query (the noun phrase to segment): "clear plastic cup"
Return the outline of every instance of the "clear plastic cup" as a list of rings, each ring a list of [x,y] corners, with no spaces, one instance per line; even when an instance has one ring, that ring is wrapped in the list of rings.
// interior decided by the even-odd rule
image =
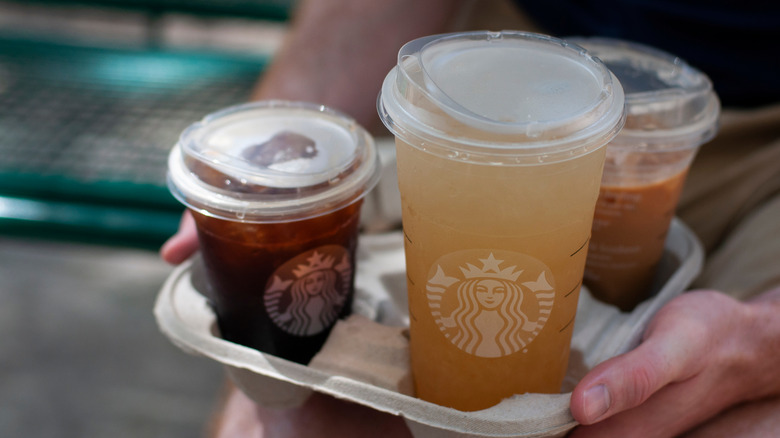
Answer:
[[[444,34],[413,40],[400,49],[397,66],[386,76],[378,102],[379,115],[396,137],[397,163],[402,206],[410,316],[411,359],[417,397],[465,411],[485,409],[514,394],[529,392],[558,393],[567,366],[572,330],[607,143],[619,132],[624,120],[623,89],[603,64],[580,48],[554,38],[530,33],[506,31]]]
[[[229,108],[210,115],[186,129],[170,153],[168,181],[171,192],[191,210],[196,222],[202,256],[221,335],[225,339],[300,363],[307,363],[323,344],[336,320],[351,311],[360,207],[363,197],[377,182],[380,170],[377,152],[371,137],[350,118],[322,106],[296,102],[268,101]]]
[[[585,272],[585,283],[596,297],[629,312],[649,295],[657,265],[663,254],[664,242],[684,184],[689,167],[699,147],[715,135],[720,111],[720,103],[707,76],[675,56],[644,45],[619,40],[602,38],[573,38],[567,39],[585,48],[593,55],[601,59],[619,79],[625,91],[627,114],[625,127],[608,146],[601,191],[596,209],[591,242]]]

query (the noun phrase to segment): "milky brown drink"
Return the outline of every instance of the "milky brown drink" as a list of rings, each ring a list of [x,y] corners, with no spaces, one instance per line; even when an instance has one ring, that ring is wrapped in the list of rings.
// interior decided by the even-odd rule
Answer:
[[[360,208],[363,197],[379,178],[377,157],[371,137],[350,119],[332,110],[309,104],[273,101],[230,108],[209,116],[187,129],[171,153],[169,161],[169,185],[175,196],[191,209],[196,222],[202,256],[221,335],[225,339],[300,363],[307,363],[321,347],[337,319],[347,315],[351,309]]]
[[[666,237],[687,173],[685,169],[678,173],[654,182],[617,185],[602,184],[594,218],[589,254],[586,266],[585,281],[598,297],[624,310],[631,310],[639,302],[647,297],[658,264],[663,254]]]
[[[666,236],[684,184],[688,169],[700,145],[709,140],[715,133],[720,106],[709,79],[677,57],[648,47],[619,40],[594,38],[590,39],[569,39],[601,59],[619,79],[625,91],[627,116],[624,128],[608,146],[599,197],[597,202],[585,272],[585,283],[596,297],[628,312],[648,296],[658,264],[663,254]]]

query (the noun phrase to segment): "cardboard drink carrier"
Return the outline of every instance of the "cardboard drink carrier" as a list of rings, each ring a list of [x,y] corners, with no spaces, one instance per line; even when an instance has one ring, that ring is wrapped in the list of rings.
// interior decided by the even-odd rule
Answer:
[[[649,322],[662,306],[686,290],[702,269],[703,249],[693,233],[680,221],[674,218],[665,240],[661,262],[653,277],[650,296],[631,311],[624,311],[594,299],[585,286],[567,309],[576,313],[567,372],[558,394],[517,393],[484,410],[466,412],[428,402],[415,396],[409,351],[409,318],[403,233],[360,234],[355,263],[355,290],[351,316],[337,322],[326,341],[307,366],[221,339],[202,263],[198,256],[173,271],[159,294],[154,311],[161,331],[176,345],[188,353],[204,356],[223,364],[234,383],[256,403],[272,408],[300,407],[315,391],[403,418],[414,437],[561,437],[577,425],[570,412],[571,391],[586,373],[599,363],[637,347]],[[506,31],[433,36],[410,42],[399,53],[399,64],[385,80],[378,110],[399,143],[409,143],[406,153],[423,144],[426,150],[463,160],[516,165],[547,164],[572,161],[582,153],[604,147],[623,125],[623,89],[614,73],[579,47],[549,37],[518,32]],[[522,82],[531,88],[497,86],[492,93],[470,86],[484,84],[486,76],[517,84],[518,71],[528,75]],[[650,104],[650,109],[680,106],[679,98],[667,105]],[[392,185],[403,180],[400,170],[396,178],[381,178]],[[381,193],[379,199],[401,198],[397,193]],[[463,66],[475,67],[468,76],[463,74]],[[429,113],[431,107],[441,108],[441,112]],[[411,265],[410,279],[418,265]],[[389,159],[386,169],[396,167]]]
[[[429,403],[414,397],[408,352],[408,320],[404,260],[403,235],[399,232],[361,235],[359,240],[353,315],[338,322],[324,346],[307,366],[220,339],[215,316],[208,301],[198,256],[175,269],[159,292],[154,311],[160,330],[173,343],[187,353],[206,357],[223,364],[234,383],[258,404],[278,408],[299,406],[315,391],[404,418],[415,438],[436,437],[561,437],[577,425],[569,410],[570,391],[587,372],[602,361],[631,350],[640,342],[643,332],[655,313],[666,303],[684,291],[699,273],[703,262],[703,250],[697,238],[680,220],[674,218],[666,241],[664,255],[654,280],[652,296],[629,313],[595,300],[583,286],[579,301],[567,374],[560,394],[522,394],[513,396],[490,408],[474,412],[465,412]]]

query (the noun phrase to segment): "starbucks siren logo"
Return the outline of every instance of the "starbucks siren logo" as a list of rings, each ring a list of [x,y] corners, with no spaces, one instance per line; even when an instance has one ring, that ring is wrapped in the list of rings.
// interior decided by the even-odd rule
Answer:
[[[461,350],[480,357],[502,357],[525,349],[542,330],[550,315],[555,297],[553,278],[550,269],[540,261],[530,256],[509,251],[493,250],[465,250],[445,255],[435,262],[430,271],[426,287],[429,306],[436,323],[446,338]]]
[[[343,247],[335,245],[327,245],[301,254],[288,261],[277,269],[269,280],[265,288],[264,301],[269,316],[276,325],[288,333],[298,336],[309,336],[318,334],[332,325],[345,305],[351,279],[352,267],[348,251]]]

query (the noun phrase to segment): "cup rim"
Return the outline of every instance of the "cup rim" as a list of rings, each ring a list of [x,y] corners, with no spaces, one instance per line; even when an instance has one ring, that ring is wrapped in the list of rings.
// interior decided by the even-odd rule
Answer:
[[[423,142],[427,151],[444,157],[473,162],[490,162],[516,165],[570,159],[601,147],[614,138],[623,126],[625,118],[624,97],[621,85],[601,61],[591,56],[582,48],[558,38],[530,32],[504,30],[499,32],[483,31],[459,32],[433,35],[413,40],[404,45],[399,52],[397,64],[386,76],[377,100],[377,107],[381,120],[393,134],[411,144]],[[453,42],[459,40],[492,44],[499,40],[522,47],[532,47],[538,51],[540,47],[555,48],[563,59],[567,57],[581,60],[601,88],[601,93],[590,105],[568,120],[548,121],[534,121],[516,124],[527,132],[536,129],[542,132],[547,128],[556,128],[589,114],[593,121],[556,137],[540,139],[530,135],[511,134],[488,140],[451,134],[419,122],[413,113],[413,108],[404,102],[404,85],[408,85],[403,67],[410,57],[436,44]],[[429,93],[427,97],[440,106],[447,103]]]
[[[637,66],[635,71],[644,68],[650,70],[649,63],[667,68],[667,74],[671,71],[682,85],[666,84],[666,88],[638,91],[624,89],[627,115],[627,123],[610,145],[625,147],[635,144],[646,149],[677,150],[697,147],[713,138],[718,131],[721,106],[711,81],[705,73],[690,65],[680,57],[654,47],[631,41],[606,37],[577,37],[566,38],[570,41],[581,46],[600,59],[609,67],[611,61],[620,56],[622,61],[631,61]],[[629,122],[633,115],[648,115],[679,111],[685,105],[695,105],[699,109],[688,118],[681,121],[675,126],[646,129],[633,128]]]
[[[238,222],[263,223],[291,222],[321,216],[346,207],[362,199],[377,183],[380,177],[381,166],[373,137],[353,119],[345,114],[324,105],[307,102],[276,100],[267,100],[231,106],[207,115],[184,130],[168,156],[167,184],[173,196],[189,208],[207,216]],[[351,134],[356,144],[354,155],[346,167],[352,171],[338,173],[327,180],[310,186],[287,187],[268,193],[248,193],[233,191],[212,185],[201,179],[187,164],[187,160],[194,160],[214,169],[203,157],[193,153],[188,144],[194,133],[208,128],[210,124],[236,114],[256,112],[258,117],[263,114],[281,110],[296,112],[303,116],[325,117],[331,123],[337,123]]]

